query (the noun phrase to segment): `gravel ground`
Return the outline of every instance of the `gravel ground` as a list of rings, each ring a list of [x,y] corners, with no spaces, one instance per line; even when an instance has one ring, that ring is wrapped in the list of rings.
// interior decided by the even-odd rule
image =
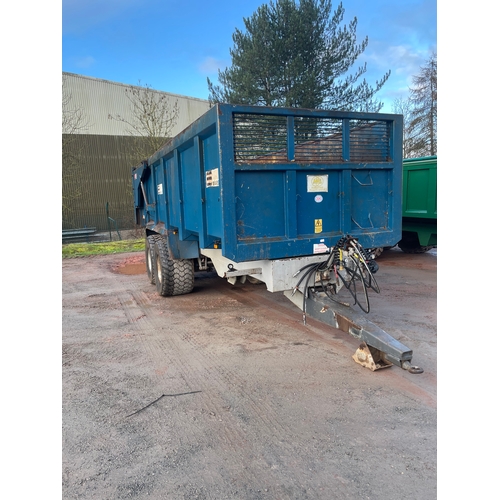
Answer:
[[[197,274],[193,294],[170,298],[160,298],[146,277],[144,255],[135,253],[63,260],[62,289],[62,495],[64,499],[326,499],[430,500],[437,498],[437,402],[436,252],[412,256],[393,249],[380,256],[377,278],[382,294],[372,296],[370,319],[414,351],[413,363],[425,369],[423,374],[414,375],[394,366],[374,373],[352,361],[358,343],[354,337],[310,319],[304,327],[301,312],[281,294],[271,294],[261,285],[231,285],[214,274]]]

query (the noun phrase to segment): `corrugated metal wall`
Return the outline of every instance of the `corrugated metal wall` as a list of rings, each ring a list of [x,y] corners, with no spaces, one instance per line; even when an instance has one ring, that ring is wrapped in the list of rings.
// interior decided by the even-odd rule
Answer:
[[[130,103],[125,94],[127,85],[67,73],[63,73],[65,91],[71,95],[71,107],[79,109],[83,112],[87,126],[71,136],[69,148],[73,153],[75,160],[68,165],[63,165],[63,192],[62,229],[86,227],[96,227],[100,231],[108,231],[108,223],[105,204],[109,203],[109,216],[117,221],[119,230],[131,229],[135,228],[131,180],[131,168],[138,163],[131,159],[131,143],[139,138],[129,137],[126,124],[108,118],[109,114],[120,115],[129,120],[133,119]],[[158,94],[165,94],[179,105],[179,118],[172,132],[172,136],[177,134],[209,109],[208,101],[159,92]],[[63,143],[68,136],[63,136]]]
[[[68,197],[67,209],[63,211],[63,229],[86,227],[96,227],[100,231],[105,231],[109,228],[106,213],[106,204],[109,203],[109,216],[116,220],[119,229],[132,229],[134,225],[134,214],[131,181],[131,169],[133,164],[128,153],[131,138],[123,136],[79,135],[72,138],[70,147],[74,150],[78,158],[70,173],[63,172],[63,197]]]
[[[87,127],[78,133],[84,134],[107,135],[112,136],[129,135],[128,128],[125,124],[119,121],[110,119],[108,115],[120,115],[130,122],[134,119],[131,109],[130,102],[126,95],[126,89],[131,87],[129,85],[63,72],[63,80],[65,88],[71,96],[71,102],[72,106],[80,108],[84,111],[87,122]],[[177,101],[179,108],[179,117],[177,123],[172,130],[172,136],[176,135],[209,109],[209,101],[158,91],[153,91],[160,96],[167,96],[173,103]]]

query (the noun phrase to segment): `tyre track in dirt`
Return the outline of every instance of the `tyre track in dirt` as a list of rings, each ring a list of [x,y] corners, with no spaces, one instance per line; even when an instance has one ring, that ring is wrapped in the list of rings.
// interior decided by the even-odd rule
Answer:
[[[219,381],[217,368],[201,362],[195,350],[187,349],[179,340],[177,323],[175,329],[165,327],[165,314],[159,315],[151,306],[151,302],[144,292],[128,291],[119,295],[125,314],[141,334],[141,344],[149,356],[158,386],[165,388],[164,393],[196,392],[196,406],[201,416],[207,420],[217,420],[217,434],[225,454],[230,453],[234,460],[238,459],[246,440],[245,436],[239,428],[221,411],[222,405],[219,394],[228,389]],[[149,425],[154,424],[160,431],[162,427],[162,411],[152,415],[140,415]],[[175,420],[171,425],[182,435],[183,414],[174,413]],[[242,463],[239,468],[244,474],[241,480],[245,483],[250,483],[256,480],[255,476],[249,474]],[[195,420],[194,425],[198,427],[199,433],[203,433],[204,429],[202,425],[198,426]],[[216,477],[207,478],[209,483],[216,483]],[[143,407],[150,405],[148,400]],[[167,316],[172,321],[172,314]],[[196,367],[192,364],[196,359]]]
[[[304,334],[304,342],[308,339],[318,347],[337,354],[350,358],[360,343],[349,334],[313,319],[307,317],[307,325],[298,324],[297,320],[291,319],[288,307],[277,302],[275,298],[265,297],[258,291],[249,287],[245,288],[225,289],[223,293],[236,297],[244,303],[252,304],[256,308],[267,311],[269,315],[283,315],[281,321]],[[437,404],[437,397],[434,389],[436,385],[436,377],[434,373],[426,373],[422,375],[410,374],[396,366],[391,368],[385,375],[393,381],[406,392],[424,400],[431,407],[435,408]],[[418,344],[419,342],[404,335],[396,338],[407,345]],[[415,328],[415,321],[411,323]]]
[[[163,367],[166,359],[169,365],[175,365],[177,374],[185,383],[184,387],[168,388],[172,391],[202,391],[199,400],[203,403],[202,412],[220,422],[219,436],[225,453],[230,453],[234,468],[238,473],[238,480],[246,484],[255,484],[264,473],[276,466],[275,461],[282,470],[286,464],[289,470],[288,479],[294,489],[299,491],[306,480],[300,460],[285,464],[280,457],[287,456],[300,457],[300,450],[290,443],[299,441],[293,434],[293,430],[283,425],[279,415],[273,406],[267,402],[266,398],[258,399],[248,388],[247,382],[236,373],[219,364],[217,356],[197,341],[196,336],[189,333],[190,328],[189,321],[180,328],[177,323],[175,329],[165,329],[165,314],[158,315],[146,293],[129,290],[118,296],[124,311],[131,324],[146,335],[140,335],[141,342],[151,359],[153,365]],[[238,416],[233,414],[228,400],[238,401],[238,405],[248,421],[252,422],[251,429],[259,431],[259,436],[248,440],[248,427]],[[344,478],[337,476],[337,489],[339,494],[347,494],[345,487],[348,483]],[[267,443],[266,460],[259,457],[263,450],[256,448],[256,443]],[[165,385],[165,371],[155,369],[155,373],[161,385]],[[269,485],[268,493],[279,495],[283,493]],[[308,484],[308,491],[315,496],[318,494],[314,485]],[[219,335],[223,335],[228,329],[223,326],[219,330]],[[246,465],[250,462],[254,465],[250,468]],[[176,353],[175,358],[169,353]]]
[[[432,500],[435,461],[426,448],[433,443],[433,412],[422,407],[423,395],[409,390],[403,371],[396,367],[373,374],[350,360],[356,341],[344,333],[310,320],[303,326],[299,309],[259,287],[234,287],[217,278],[197,279],[193,294],[171,298],[158,297],[146,279],[145,266],[142,275],[127,276],[116,269],[127,257],[114,256],[82,263],[88,272],[80,280],[71,273],[66,298],[70,334],[64,347],[68,384],[93,384],[88,402],[78,392],[76,400],[68,393],[67,425],[75,425],[82,416],[84,428],[71,431],[66,440],[69,446],[64,469],[64,490],[70,498],[95,498],[244,499],[395,499],[403,489],[409,499]],[[105,314],[103,323],[98,325],[100,311]],[[111,396],[107,403],[95,395]],[[88,405],[100,404],[97,412]],[[101,270],[96,280],[94,268]],[[78,458],[77,450],[87,453]]]
[[[356,339],[350,340],[349,335],[345,333],[312,320],[306,326],[302,325],[300,312],[295,313],[295,306],[289,308],[287,302],[280,304],[264,295],[268,293],[263,288],[222,286],[217,291],[229,297],[235,297],[244,306],[258,311],[258,317],[267,319],[272,318],[289,327],[287,339],[293,332],[296,336],[294,340],[280,345],[285,349],[297,345],[301,346],[301,359],[298,367],[303,366],[307,374],[319,362],[325,370],[324,363],[333,365],[330,370],[332,380],[336,379],[339,363],[348,371],[359,373],[367,382],[368,390],[356,390],[356,402],[350,401],[362,411],[364,406],[368,405],[372,407],[374,417],[381,415],[388,415],[385,401],[385,397],[395,390],[409,392],[402,399],[417,401],[425,400],[431,408],[435,408],[435,402],[428,392],[414,385],[411,381],[400,378],[408,374],[396,366],[392,370],[383,370],[374,374],[354,363],[351,359],[352,352],[351,345],[358,346]],[[344,402],[333,387],[333,394],[332,405],[340,405],[348,415],[351,404]],[[352,491],[348,476],[338,477],[336,481],[349,486],[343,493],[339,492],[342,497],[348,498]],[[369,390],[373,380],[379,378],[387,387],[373,391]],[[264,328],[260,331],[265,338],[270,332]],[[300,441],[300,437],[294,436],[292,431],[290,439]],[[360,444],[366,446],[370,440],[361,440]],[[325,363],[321,362],[319,357],[324,357]],[[325,456],[327,460],[331,460],[330,456]],[[334,452],[332,456],[336,456],[338,452]],[[265,325],[267,321],[258,324]],[[301,454],[295,450],[295,455]],[[333,476],[331,468],[329,472]],[[336,358],[337,362],[333,363]]]
[[[245,436],[219,411],[222,405],[217,402],[218,391],[214,390],[214,384],[217,384],[216,373],[211,367],[205,367],[201,370],[191,368],[193,352],[189,353],[176,339],[177,334],[170,328],[165,327],[165,314],[158,316],[155,310],[151,310],[151,302],[143,292],[130,292],[126,294],[121,294],[120,299],[123,305],[125,313],[137,329],[142,332],[141,343],[150,358],[156,379],[159,381],[159,386],[175,393],[182,390],[201,391],[197,398],[197,406],[203,417],[209,420],[217,420],[222,423],[222,428],[217,431],[224,452],[236,457],[240,448],[244,446]],[[161,429],[161,410],[158,415],[154,416],[141,415],[148,425],[152,424]],[[182,429],[182,416],[172,423],[172,429]],[[256,478],[249,476],[242,478],[243,482],[250,482]],[[203,432],[203,427],[198,426],[199,431]],[[215,482],[215,478],[211,478],[210,482]],[[173,357],[170,353],[177,353]],[[192,358],[187,360],[186,355]],[[225,389],[219,388],[220,392]],[[167,313],[171,320],[171,315]],[[166,375],[173,371],[171,375]]]

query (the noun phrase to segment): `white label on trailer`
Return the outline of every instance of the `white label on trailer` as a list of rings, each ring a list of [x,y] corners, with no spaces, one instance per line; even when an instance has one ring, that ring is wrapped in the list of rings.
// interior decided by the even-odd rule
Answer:
[[[314,199],[316,203],[321,203],[323,200],[323,196],[321,195],[316,195]]]
[[[313,244],[313,253],[315,254],[329,252],[329,248],[323,243],[318,243],[320,244]]]
[[[161,183],[157,185],[157,191],[158,195],[162,195],[163,193],[163,187],[162,183]]]
[[[219,172],[217,168],[216,168],[206,172],[206,186],[207,188],[211,187],[215,187],[219,186]]]
[[[307,192],[328,192],[328,175],[307,175]]]

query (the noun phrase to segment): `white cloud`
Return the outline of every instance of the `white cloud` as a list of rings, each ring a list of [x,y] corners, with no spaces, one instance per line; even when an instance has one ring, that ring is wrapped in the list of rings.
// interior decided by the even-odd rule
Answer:
[[[431,48],[424,48],[417,45],[402,44],[396,45],[387,45],[378,43],[373,50],[367,54],[363,54],[363,58],[367,63],[370,74],[380,76],[387,70],[391,69],[391,75],[389,85],[404,86],[411,85],[413,76],[419,74],[421,68],[431,55]]]
[[[198,68],[201,73],[212,75],[218,75],[218,69],[223,70],[227,67],[227,63],[225,61],[208,56],[200,63]]]
[[[400,73],[415,74],[419,72],[419,68],[423,65],[430,55],[429,50],[422,50],[420,47],[399,45],[397,46],[389,46],[387,52],[390,60],[396,67],[396,71]]]
[[[92,56],[84,56],[86,57],[74,58],[73,61],[74,65],[80,68],[88,68],[92,66],[93,66],[96,61]]]
[[[420,69],[426,62],[431,55],[431,52],[434,47],[425,47],[417,42],[401,43],[392,45],[378,40],[373,42],[359,58],[360,63],[367,62],[367,71],[366,77],[370,84],[374,84],[375,80],[379,79],[386,71],[391,70],[391,74],[388,80],[377,95],[380,100],[384,102],[383,112],[390,112],[392,102],[397,98],[408,98],[409,89],[413,83],[413,77],[420,73]]]

